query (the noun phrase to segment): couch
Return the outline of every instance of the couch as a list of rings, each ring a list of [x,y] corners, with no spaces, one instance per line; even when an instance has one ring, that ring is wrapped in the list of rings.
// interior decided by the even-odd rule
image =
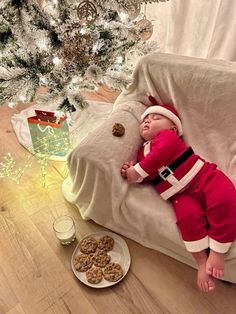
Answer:
[[[173,211],[168,201],[163,201],[151,185],[147,184],[128,184],[120,175],[120,169],[124,161],[135,159],[138,147],[143,143],[138,132],[139,118],[149,104],[148,95],[152,95],[161,103],[173,104],[179,112],[182,120],[185,141],[191,145],[196,152],[206,159],[215,162],[236,184],[236,63],[222,60],[208,60],[168,54],[153,53],[141,58],[137,64],[133,73],[132,82],[120,95],[115,101],[111,115],[97,128],[93,131],[70,153],[68,158],[69,176],[63,183],[62,190],[65,197],[68,201],[76,205],[83,219],[91,219],[96,222],[147,247],[157,250],[193,267],[197,268],[195,262],[191,255],[186,250],[176,225]],[[236,283],[236,244],[235,241],[226,256],[224,280]],[[121,137],[112,136],[112,128],[115,123],[121,123],[125,128],[125,134]]]

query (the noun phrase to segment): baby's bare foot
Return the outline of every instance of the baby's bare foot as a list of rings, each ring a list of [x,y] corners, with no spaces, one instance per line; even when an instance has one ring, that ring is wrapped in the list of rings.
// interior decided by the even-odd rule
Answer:
[[[209,275],[211,275],[216,278],[222,278],[224,275],[224,254],[216,252],[215,252],[211,250],[208,258],[206,264],[206,273]]]
[[[215,284],[213,279],[212,276],[207,274],[206,271],[206,265],[207,264],[203,263],[198,266],[197,284],[200,290],[204,292],[209,292],[214,290],[215,288]]]

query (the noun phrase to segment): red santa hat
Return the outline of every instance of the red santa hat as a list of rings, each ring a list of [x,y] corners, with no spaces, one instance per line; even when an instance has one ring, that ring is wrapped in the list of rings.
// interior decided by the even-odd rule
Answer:
[[[156,113],[161,115],[164,116],[172,121],[176,126],[178,131],[178,135],[180,136],[183,134],[182,125],[179,115],[177,111],[174,107],[167,104],[159,105],[155,98],[152,96],[148,96],[149,99],[153,105],[147,108],[143,114],[142,114],[141,118],[142,122],[146,116],[152,113]]]

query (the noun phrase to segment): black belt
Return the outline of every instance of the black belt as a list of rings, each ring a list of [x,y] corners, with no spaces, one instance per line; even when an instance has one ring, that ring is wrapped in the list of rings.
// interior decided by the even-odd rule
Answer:
[[[195,153],[194,152],[192,148],[190,146],[184,153],[177,158],[174,162],[169,165],[165,167],[163,167],[163,170],[158,173],[160,174],[151,181],[154,185],[156,185],[166,180],[167,177],[175,170],[185,161],[191,156]]]

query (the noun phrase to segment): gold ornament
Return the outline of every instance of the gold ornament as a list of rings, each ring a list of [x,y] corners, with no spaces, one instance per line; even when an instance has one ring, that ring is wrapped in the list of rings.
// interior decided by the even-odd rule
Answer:
[[[90,35],[88,34],[81,34],[80,31],[82,27],[80,23],[73,23],[69,25],[68,25],[66,30],[64,31],[63,38],[63,47],[61,51],[60,56],[64,59],[64,63],[68,66],[72,66],[75,64],[81,63],[81,66],[86,64],[90,59],[91,58],[84,53],[84,52],[86,48],[87,47],[92,45],[92,40]],[[75,32],[74,33],[73,37],[71,37],[72,32]]]
[[[153,32],[153,24],[144,16],[142,19],[136,22],[136,25],[138,29],[140,38],[145,41],[146,41],[152,36]]]
[[[77,8],[77,13],[78,17],[80,20],[84,20],[89,23],[91,23],[95,21],[98,15],[96,7],[93,2],[89,1],[90,0],[85,0],[80,3]]]
[[[71,41],[71,39],[66,40],[63,44],[62,57],[64,58],[65,64],[70,65],[72,65],[78,61],[78,62],[82,62],[82,64],[89,61],[90,57],[86,56],[85,55],[84,51],[87,46],[91,45],[91,38],[87,35],[81,35],[77,34],[75,37],[73,41]]]

